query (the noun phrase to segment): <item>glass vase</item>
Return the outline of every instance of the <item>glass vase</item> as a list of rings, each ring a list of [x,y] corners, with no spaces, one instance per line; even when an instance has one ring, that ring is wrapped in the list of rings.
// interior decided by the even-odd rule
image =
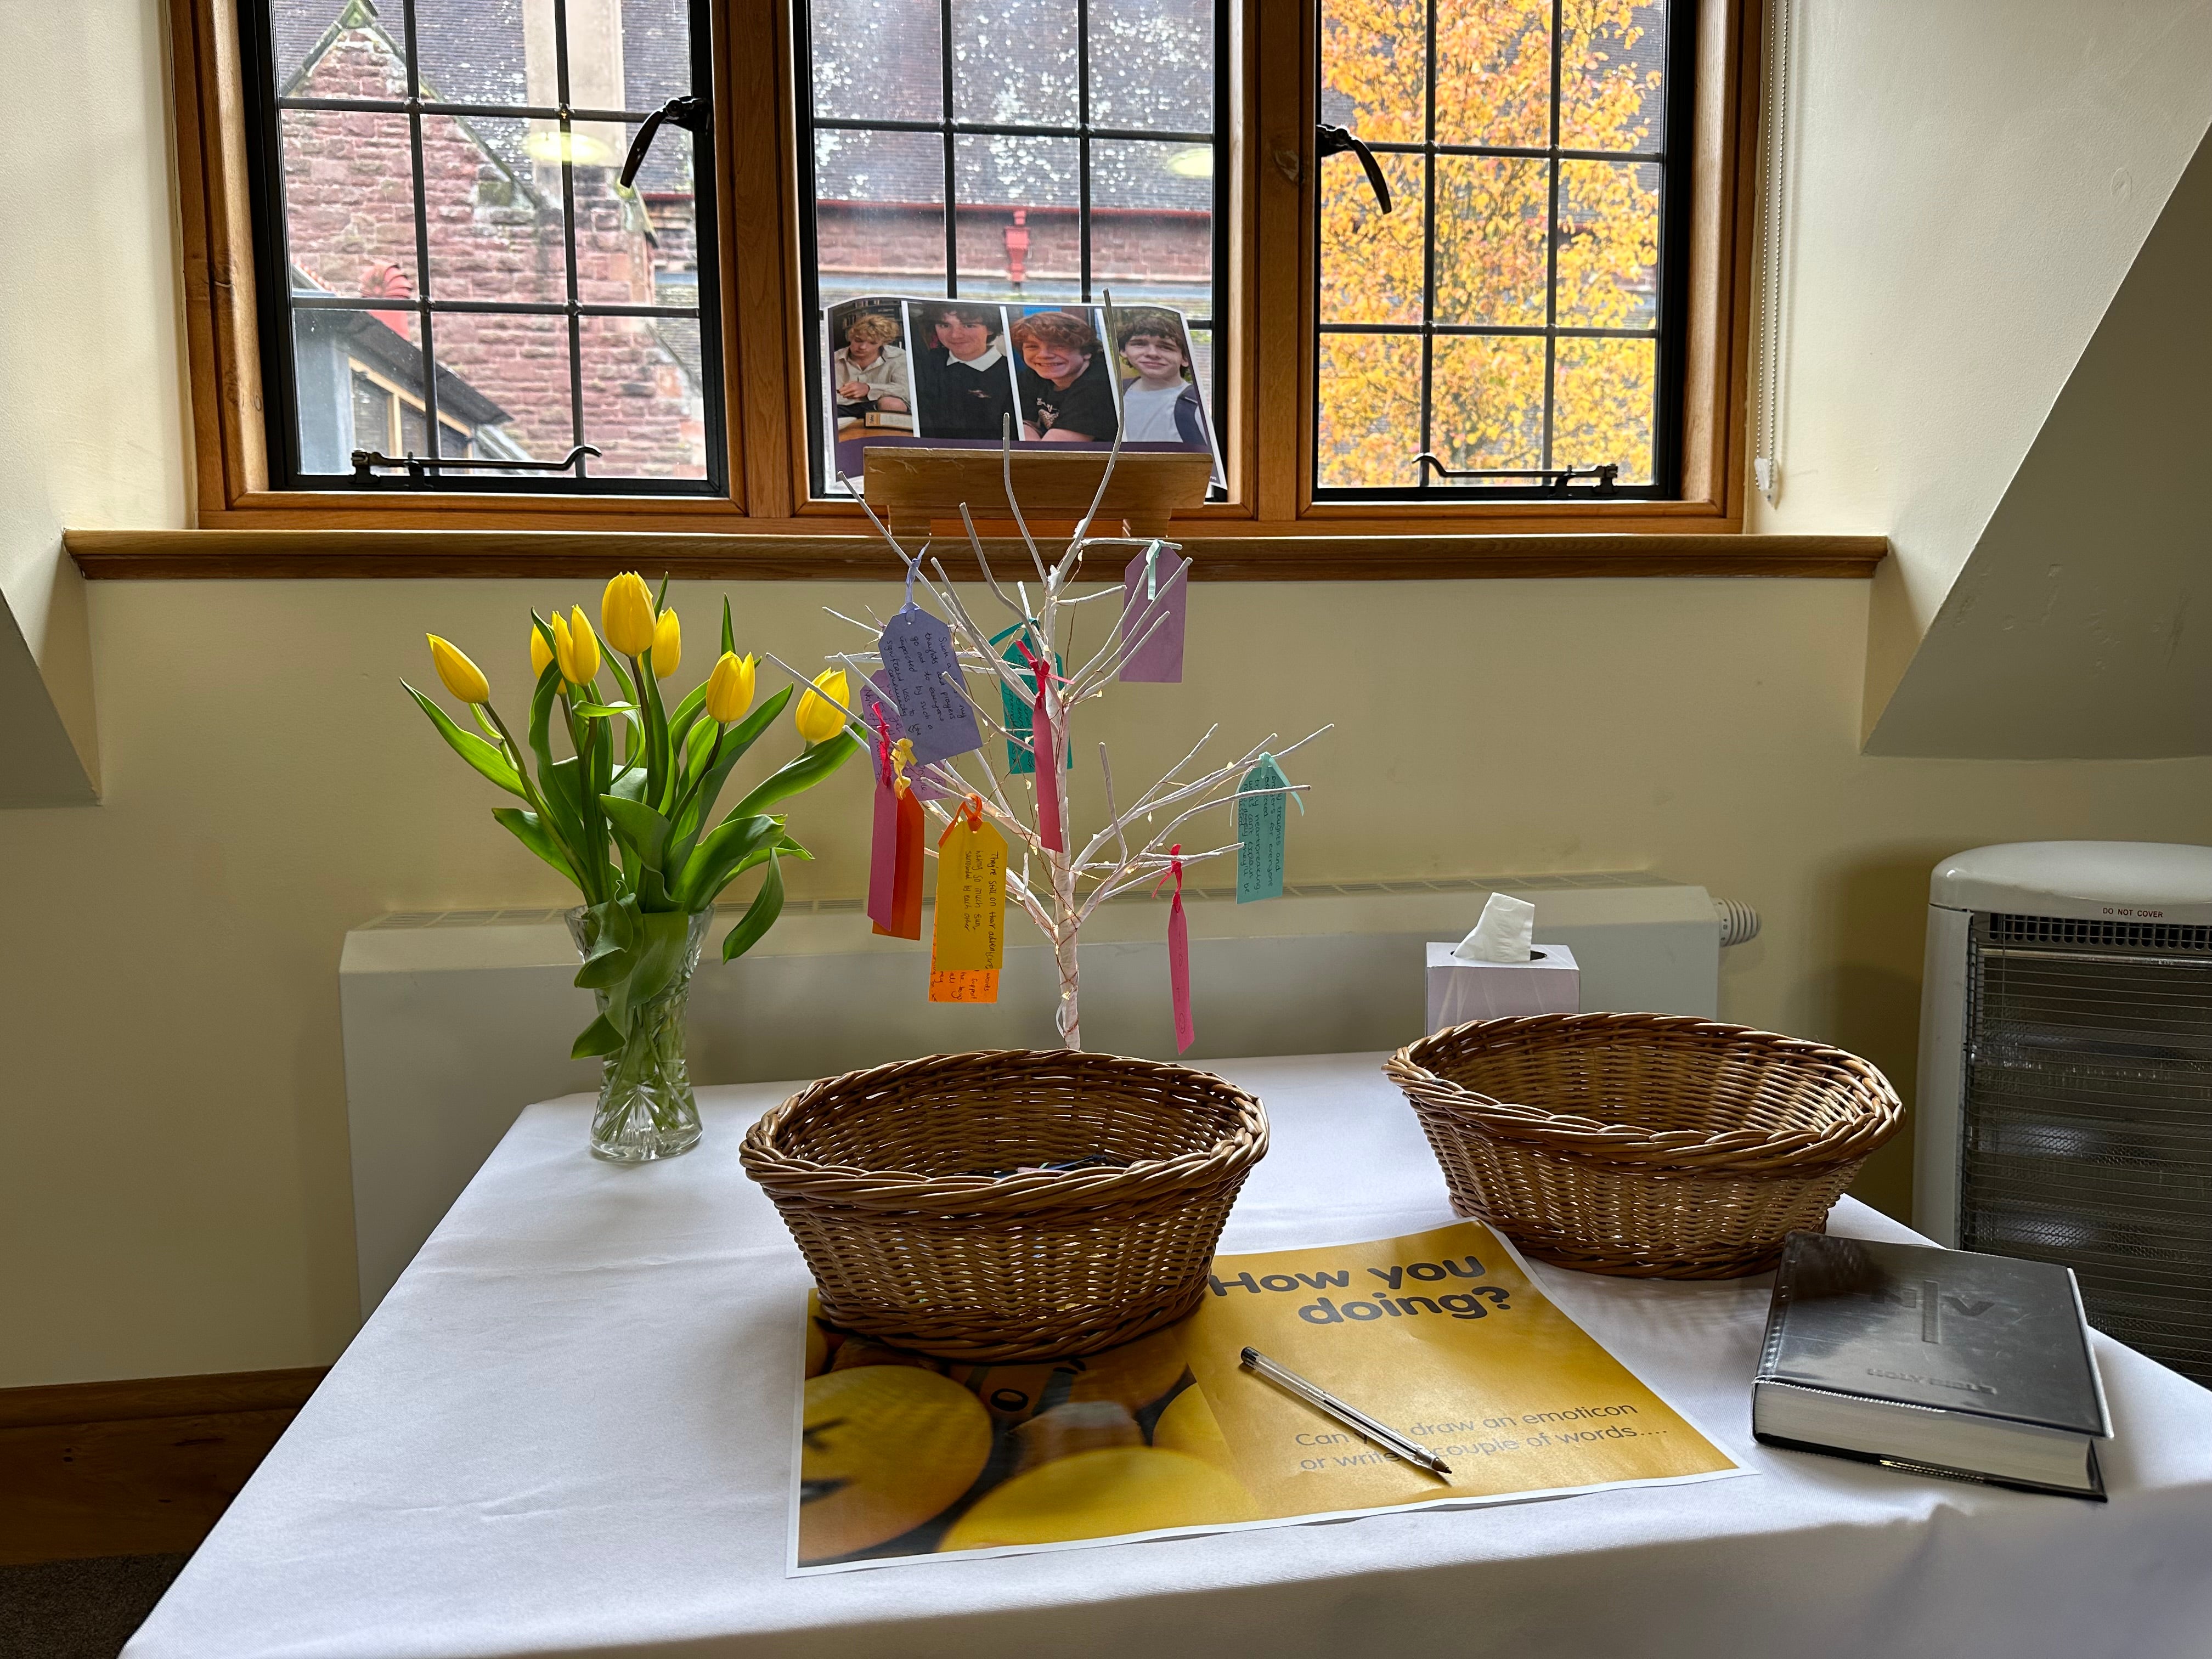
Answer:
[[[681,1156],[698,1144],[702,1127],[685,1055],[689,989],[714,913],[711,908],[687,916],[677,969],[649,995],[629,1004],[623,1046],[604,1057],[603,1079],[591,1129],[591,1152],[597,1158],[619,1163],[640,1163]],[[580,908],[567,912],[567,921],[580,956],[588,957],[598,944],[598,921],[591,910]],[[593,992],[600,1015],[606,1015],[616,992],[603,988]]]

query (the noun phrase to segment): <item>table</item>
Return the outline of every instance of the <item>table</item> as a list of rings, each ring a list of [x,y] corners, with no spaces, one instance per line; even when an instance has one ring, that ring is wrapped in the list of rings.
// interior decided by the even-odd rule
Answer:
[[[799,1580],[782,1576],[805,1273],[786,1233],[736,1158],[743,1127],[788,1090],[757,1085],[701,1091],[707,1137],[694,1155],[665,1165],[621,1169],[588,1158],[584,1097],[527,1109],[125,1651],[125,1659],[451,1659],[527,1655],[896,1656],[902,1659],[1211,1655],[1605,1656],[2154,1659],[2212,1652],[2212,1394],[2102,1337],[2098,1349],[2118,1437],[2104,1449],[2108,1505],[1938,1481],[1755,1444],[1747,1401],[1770,1282],[1646,1284],[1536,1268],[1546,1291],[1756,1474],[1738,1480],[980,1561],[928,1562]],[[1224,1249],[1255,1250],[1392,1236],[1450,1220],[1441,1176],[1376,1054],[1225,1061],[1216,1067],[1267,1101],[1275,1138],[1232,1217]],[[1847,1199],[1831,1222],[1841,1233],[1911,1241],[1916,1235]]]

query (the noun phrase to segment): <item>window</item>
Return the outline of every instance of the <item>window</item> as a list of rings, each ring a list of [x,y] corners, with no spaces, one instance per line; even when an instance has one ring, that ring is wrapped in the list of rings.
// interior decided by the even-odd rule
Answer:
[[[1109,289],[1117,306],[1152,303],[1187,313],[1196,370],[1218,409],[1227,221],[1215,208],[1224,70],[1218,0],[804,0],[803,106],[798,143],[810,204],[803,270],[811,434],[822,431],[819,307],[871,295],[921,295],[1031,304],[1097,301]],[[810,471],[814,494],[827,494],[817,439]]]
[[[703,4],[688,0],[254,0],[242,15],[258,99],[255,185],[264,371],[270,384],[269,446],[279,488],[719,494],[722,390],[716,344],[711,155],[679,125],[662,124],[631,187],[617,172],[650,112],[702,86]],[[399,467],[361,458],[472,460],[470,467]]]
[[[1455,573],[1505,556],[1470,532],[1735,532],[1742,524],[1753,151],[1760,7],[1745,0],[173,0],[187,310],[203,527],[738,533],[727,568],[793,576],[878,569],[858,508],[823,477],[823,447],[906,429],[888,399],[863,416],[823,407],[825,307],[888,293],[996,307],[1168,304],[1188,315],[1226,485],[1178,520],[1240,576]],[[662,118],[630,188],[620,168],[653,117]],[[1382,213],[1354,137],[1370,149],[1395,210]],[[1589,562],[1656,556],[1585,544]]]
[[[1393,207],[1387,215],[1362,167],[1346,155],[1325,164],[1320,184],[1316,489],[1323,498],[1398,497],[1430,491],[1537,495],[1575,481],[1527,474],[1614,467],[1611,487],[1620,494],[1670,495],[1677,475],[1681,311],[1674,302],[1683,274],[1668,209],[1680,197],[1681,147],[1668,143],[1668,91],[1686,87],[1689,65],[1670,63],[1669,5],[1628,0],[1322,0],[1318,64],[1322,121],[1355,132],[1375,154]]]

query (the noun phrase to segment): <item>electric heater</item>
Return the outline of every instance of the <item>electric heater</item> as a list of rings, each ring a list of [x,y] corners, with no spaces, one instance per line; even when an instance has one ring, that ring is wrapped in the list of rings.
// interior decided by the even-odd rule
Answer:
[[[2201,1382],[2212,1384],[2212,848],[2138,842],[2066,842],[1997,845],[1961,854],[1936,866],[1931,882],[1917,1111],[1916,1224],[1939,1242],[1962,1249],[2063,1263],[2075,1270],[2092,1324]]]

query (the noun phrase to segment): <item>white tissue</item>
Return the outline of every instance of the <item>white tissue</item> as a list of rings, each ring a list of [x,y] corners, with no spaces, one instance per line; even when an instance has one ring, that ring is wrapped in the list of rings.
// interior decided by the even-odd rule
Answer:
[[[1451,953],[1462,961],[1523,964],[1531,959],[1533,924],[1535,908],[1533,903],[1498,891],[1490,896],[1476,925]]]

